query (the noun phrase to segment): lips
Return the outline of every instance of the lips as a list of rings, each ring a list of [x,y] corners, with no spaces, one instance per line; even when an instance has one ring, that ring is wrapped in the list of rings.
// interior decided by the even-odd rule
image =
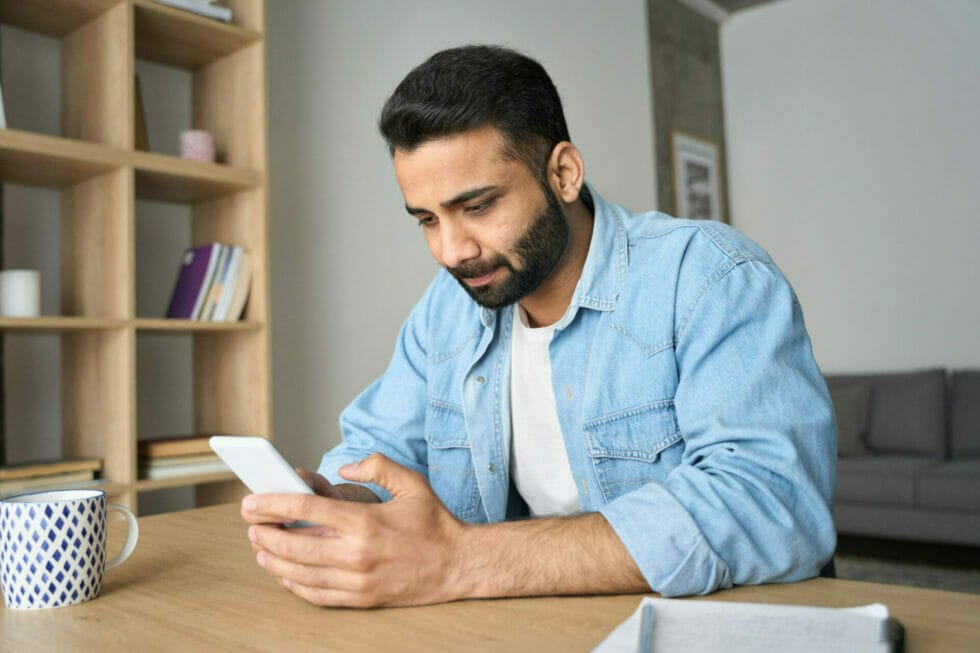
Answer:
[[[491,282],[499,268],[494,268],[487,273],[477,277],[471,277],[463,279],[466,284],[471,287],[477,287],[485,285]]]

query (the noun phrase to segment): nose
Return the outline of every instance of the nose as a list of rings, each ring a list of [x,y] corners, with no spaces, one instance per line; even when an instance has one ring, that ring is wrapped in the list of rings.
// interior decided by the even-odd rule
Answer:
[[[465,228],[451,220],[443,220],[440,224],[439,233],[441,251],[440,256],[443,265],[450,268],[458,267],[465,262],[479,257],[479,246]]]

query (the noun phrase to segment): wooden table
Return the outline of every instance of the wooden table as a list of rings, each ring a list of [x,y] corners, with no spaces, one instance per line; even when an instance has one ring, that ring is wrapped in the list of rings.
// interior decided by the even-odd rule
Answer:
[[[369,610],[316,608],[281,588],[255,563],[236,504],[140,518],[140,541],[130,559],[107,574],[102,595],[96,600],[74,606],[42,611],[18,611],[0,607],[0,651],[182,651],[444,651],[467,650],[588,651],[637,608],[641,595],[464,601],[431,607]],[[883,602],[906,627],[907,651],[980,651],[980,596],[844,580],[816,579],[794,584],[736,588],[698,599],[837,606]],[[124,522],[110,521],[110,556],[120,547]]]

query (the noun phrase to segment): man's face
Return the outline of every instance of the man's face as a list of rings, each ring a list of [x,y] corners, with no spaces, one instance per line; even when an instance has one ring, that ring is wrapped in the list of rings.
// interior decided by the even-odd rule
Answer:
[[[407,211],[418,219],[433,257],[454,276],[475,301],[488,308],[497,308],[511,304],[533,292],[551,274],[566,251],[569,239],[568,226],[560,204],[551,189],[536,178],[523,163],[501,155],[501,137],[494,127],[483,127],[466,133],[428,142],[409,152],[396,150],[394,158],[395,175],[404,195]]]

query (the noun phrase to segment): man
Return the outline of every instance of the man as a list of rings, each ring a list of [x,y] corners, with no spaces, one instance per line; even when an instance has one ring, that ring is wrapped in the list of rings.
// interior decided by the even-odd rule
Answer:
[[[383,108],[380,126],[392,153],[396,180],[435,260],[443,267],[406,320],[387,371],[340,416],[344,442],[324,456],[319,474],[306,477],[319,496],[267,495],[246,497],[242,510],[259,563],[287,589],[317,605],[371,606],[423,604],[473,597],[655,591],[667,595],[701,594],[737,584],[795,581],[816,575],[836,547],[830,509],[836,451],[834,419],[825,384],[815,364],[797,297],[765,252],[726,225],[628,212],[585,186],[583,157],[570,141],[557,92],[541,65],[513,51],[473,45],[438,53],[407,75]],[[319,526],[285,530],[274,524],[301,519]]]

